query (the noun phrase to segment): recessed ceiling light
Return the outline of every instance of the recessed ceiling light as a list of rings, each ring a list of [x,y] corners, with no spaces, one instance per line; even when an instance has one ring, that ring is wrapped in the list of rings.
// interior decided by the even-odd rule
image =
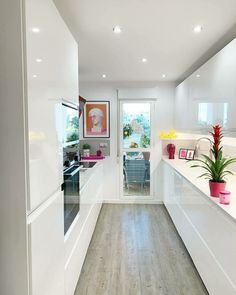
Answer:
[[[34,27],[31,29],[33,33],[39,33],[40,31],[40,29],[36,27]]]
[[[194,27],[193,31],[196,33],[200,33],[203,29],[204,28],[200,25],[198,25]]]
[[[166,78],[166,74],[162,74],[162,78]]]
[[[42,59],[38,58],[37,57],[36,62],[41,63],[42,61]]]
[[[147,58],[142,58],[142,62],[145,63],[147,62]]]
[[[102,78],[106,78],[106,74],[102,74]]]
[[[196,77],[199,78],[202,76],[199,74],[197,74]]]
[[[37,75],[33,75],[33,78],[37,78],[38,76]]]
[[[120,34],[122,30],[120,26],[116,25],[113,29],[113,32],[116,34]]]

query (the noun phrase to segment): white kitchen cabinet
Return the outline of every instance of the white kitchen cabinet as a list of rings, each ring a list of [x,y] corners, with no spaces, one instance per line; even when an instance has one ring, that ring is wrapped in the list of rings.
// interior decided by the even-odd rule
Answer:
[[[164,167],[164,181],[165,185],[164,194],[164,203],[170,215],[196,266],[198,271],[210,294],[218,295],[223,294],[231,295],[236,293],[236,276],[234,270],[235,266],[236,254],[235,250],[236,246],[236,226],[235,221],[228,216],[209,199],[179,173],[165,162]]]
[[[78,103],[78,46],[64,22],[52,0],[22,0],[18,1],[1,1],[0,20],[1,24],[0,37],[1,41],[0,60],[1,65],[0,69],[1,107],[1,133],[3,154],[1,180],[1,188],[2,204],[0,210],[1,221],[0,225],[1,255],[0,272],[0,294],[7,295],[64,295],[64,254],[63,195],[59,188],[63,182],[62,155],[62,139],[60,111],[62,100]]]
[[[27,122],[29,137],[29,166],[30,188],[30,197],[27,208],[31,211],[37,207],[54,193],[59,188],[63,181],[62,153],[61,106],[62,100],[78,103],[78,46],[56,8],[52,0],[25,0],[26,32],[26,50],[27,72],[27,92],[28,118]],[[35,33],[31,30],[37,27],[40,31]]]
[[[106,159],[101,162],[96,164],[92,170],[84,172],[80,172],[80,174],[84,173],[88,173],[88,176],[82,175],[80,180],[87,179],[82,185],[80,196],[80,212],[65,236],[65,285],[66,295],[73,295],[75,290],[86,255],[88,247],[92,237],[93,233],[102,204],[103,196],[104,172],[103,174],[104,165],[106,165]]]
[[[179,130],[186,129],[187,125],[186,124],[187,115],[189,111],[189,83],[188,79],[186,80],[176,87],[175,98],[175,118],[174,116],[175,123],[175,127],[179,129]]]
[[[226,129],[231,129],[236,127],[236,119],[234,115],[234,111],[236,107],[235,97],[236,95],[236,85],[235,81],[236,69],[236,57],[235,53],[236,47],[236,38],[226,46],[202,66],[190,76],[186,80],[176,87],[175,116],[176,128],[186,131],[197,130],[206,129],[207,126],[217,123],[223,124]]]
[[[54,194],[50,200],[30,215],[28,217],[29,244],[30,262],[30,267],[31,271],[30,280],[31,295],[50,295],[54,294],[59,295],[64,295],[64,228],[63,223],[64,217],[63,204],[64,206],[63,197],[63,192],[59,191]]]

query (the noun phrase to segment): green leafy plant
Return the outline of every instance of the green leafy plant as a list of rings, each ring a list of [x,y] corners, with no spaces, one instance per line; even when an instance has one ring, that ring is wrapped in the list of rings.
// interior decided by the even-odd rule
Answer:
[[[84,143],[86,144],[83,144],[83,149],[86,149],[84,150],[89,149],[92,147],[87,143]]]
[[[133,129],[131,125],[132,124],[127,123],[129,124],[125,124],[123,128],[123,138],[125,139],[127,137],[131,136],[134,130]]]
[[[70,133],[72,134],[68,135],[67,140],[67,142],[75,141],[79,139],[79,136],[77,132],[73,132],[75,133]]]
[[[234,175],[231,171],[227,169],[230,164],[236,163],[236,158],[227,158],[223,157],[222,147],[221,145],[221,141],[223,137],[222,128],[220,125],[216,125],[214,126],[213,127],[213,132],[209,132],[212,134],[213,138],[212,147],[211,151],[213,155],[213,159],[206,155],[202,155],[204,159],[203,160],[199,159],[195,159],[194,161],[199,163],[201,164],[197,164],[190,166],[193,168],[199,168],[199,167],[205,170],[205,173],[202,174],[198,177],[203,177],[206,179],[208,179],[213,182],[217,182],[224,183],[225,181],[225,177],[228,175]]]
[[[143,133],[140,140],[140,147],[145,148],[149,147],[150,145],[150,137],[148,136],[144,133]]]

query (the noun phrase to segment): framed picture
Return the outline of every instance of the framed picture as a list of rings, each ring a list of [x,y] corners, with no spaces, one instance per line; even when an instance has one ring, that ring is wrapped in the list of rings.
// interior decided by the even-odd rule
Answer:
[[[194,149],[188,149],[187,151],[186,160],[193,160],[194,159],[194,155],[195,151]]]
[[[187,155],[188,149],[180,148],[179,153],[179,159],[186,159]]]
[[[84,108],[83,117],[83,124],[84,122],[83,131],[83,137],[86,138],[109,138],[110,136],[110,102],[108,101],[87,101]]]

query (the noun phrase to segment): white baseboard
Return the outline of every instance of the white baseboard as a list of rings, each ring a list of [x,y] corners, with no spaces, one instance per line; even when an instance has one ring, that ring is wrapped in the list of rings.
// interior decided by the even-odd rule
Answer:
[[[136,199],[138,200],[133,200],[117,199],[109,199],[111,200],[107,199],[109,200],[103,200],[103,204],[163,204],[163,201],[159,200],[142,200],[140,199],[141,200]]]

